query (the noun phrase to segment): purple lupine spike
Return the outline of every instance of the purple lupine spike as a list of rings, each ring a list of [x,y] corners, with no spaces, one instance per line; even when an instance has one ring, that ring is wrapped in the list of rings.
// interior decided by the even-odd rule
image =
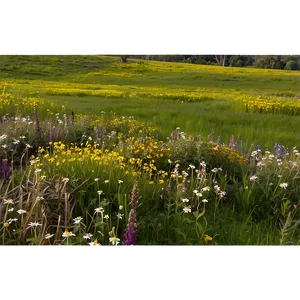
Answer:
[[[35,125],[35,128],[38,135],[42,134],[41,133],[41,129],[39,121],[39,117],[38,112],[39,106],[37,103],[34,108]]]
[[[8,183],[6,182],[9,182],[10,177],[9,173],[10,169],[8,164],[8,160],[7,159],[3,159],[2,162],[2,173],[4,181],[4,182]]]
[[[57,133],[57,141],[60,141],[61,139],[61,132],[60,128],[58,128]]]
[[[98,127],[96,127],[95,132],[96,140],[99,140],[99,132]]]
[[[131,194],[131,203],[130,201],[131,209],[129,215],[127,227],[125,233],[125,240],[124,245],[133,245],[135,244],[137,229],[136,221],[137,223],[136,215],[136,211],[138,200],[138,191],[137,186],[138,185],[134,184]]]
[[[233,150],[236,151],[238,148],[238,144],[239,143],[235,142]]]
[[[49,142],[52,142],[53,138],[53,129],[51,124],[50,123],[49,136]]]
[[[230,140],[229,147],[233,150],[234,150],[235,144],[234,135],[232,135]]]

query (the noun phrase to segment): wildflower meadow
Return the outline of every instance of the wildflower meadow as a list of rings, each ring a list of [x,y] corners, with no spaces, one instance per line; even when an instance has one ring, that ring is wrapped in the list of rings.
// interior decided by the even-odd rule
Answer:
[[[0,63],[0,245],[84,245],[88,246],[169,245],[300,245],[300,134],[300,104],[299,71],[275,70],[194,65],[185,63],[156,62],[131,59],[125,63],[112,56],[1,56]]]

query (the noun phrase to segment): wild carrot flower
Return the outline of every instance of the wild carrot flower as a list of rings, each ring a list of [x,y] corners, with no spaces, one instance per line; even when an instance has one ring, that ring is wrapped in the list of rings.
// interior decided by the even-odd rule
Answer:
[[[101,190],[99,190],[97,191],[98,195],[102,195],[103,193],[103,191]]]
[[[109,183],[109,180],[105,180],[104,182],[105,184]]]
[[[183,200],[182,198],[182,202],[189,202],[189,199],[188,198],[184,198]]]
[[[118,180],[118,183],[121,184],[124,182],[122,180]]]
[[[109,219],[109,215],[107,213],[104,217],[104,219]]]

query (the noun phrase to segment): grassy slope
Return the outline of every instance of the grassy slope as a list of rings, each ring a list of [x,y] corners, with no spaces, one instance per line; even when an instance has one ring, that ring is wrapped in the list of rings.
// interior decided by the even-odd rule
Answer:
[[[213,131],[215,136],[221,136],[221,140],[227,142],[232,134],[238,139],[242,139],[245,146],[260,144],[264,147],[271,147],[276,143],[281,143],[289,147],[300,146],[300,139],[299,132],[300,126],[299,117],[246,113],[244,107],[238,103],[231,100],[244,95],[274,95],[292,97],[300,93],[300,87],[299,72],[237,68],[226,68],[215,66],[205,66],[176,63],[148,62],[141,62],[133,60],[126,64],[120,63],[118,57],[90,56],[0,56],[0,82],[7,82],[10,88],[22,94],[27,93],[38,94],[45,98],[55,100],[70,107],[76,112],[88,112],[99,113],[103,111],[120,115],[133,115],[138,119],[149,121],[157,125],[161,130],[161,137],[165,138],[177,126],[189,134],[196,134],[206,137]],[[54,95],[48,89],[61,91],[80,90],[84,96],[74,96]],[[181,102],[189,95],[202,98],[201,102],[193,103]],[[101,93],[97,96],[91,96],[92,91]]]

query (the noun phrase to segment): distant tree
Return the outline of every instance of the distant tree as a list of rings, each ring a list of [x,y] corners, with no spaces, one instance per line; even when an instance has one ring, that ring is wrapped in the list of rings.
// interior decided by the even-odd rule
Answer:
[[[234,67],[240,67],[251,66],[253,63],[253,57],[249,55],[248,56],[244,55],[234,55],[230,57],[229,62],[229,66]]]
[[[299,69],[299,64],[294,60],[289,60],[286,64],[284,69],[287,70],[299,70],[300,68]]]
[[[225,66],[226,59],[226,55],[215,55],[215,58],[216,60],[220,67],[221,66]]]
[[[121,55],[121,61],[124,63],[126,63],[128,58],[130,57],[128,56],[123,55],[122,57]]]

